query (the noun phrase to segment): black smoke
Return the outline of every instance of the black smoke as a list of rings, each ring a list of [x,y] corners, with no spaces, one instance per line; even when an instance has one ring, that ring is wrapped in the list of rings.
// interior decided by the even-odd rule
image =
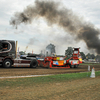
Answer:
[[[90,49],[95,49],[97,53],[100,53],[100,39],[98,37],[100,33],[99,30],[94,27],[91,23],[85,22],[84,22],[70,10],[60,5],[60,3],[53,1],[42,1],[36,0],[34,6],[29,6],[25,9],[24,10],[23,12],[16,12],[13,18],[11,18],[10,24],[17,27],[18,25],[22,23],[29,24],[36,18],[42,17],[45,18],[48,24],[51,25],[55,24],[59,26],[60,27],[61,27],[67,32],[74,36],[76,36],[78,41],[80,40],[84,40],[89,50]]]

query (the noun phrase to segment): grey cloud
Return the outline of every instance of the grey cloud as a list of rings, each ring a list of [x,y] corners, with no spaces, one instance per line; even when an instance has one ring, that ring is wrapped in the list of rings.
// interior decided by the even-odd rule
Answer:
[[[91,49],[96,49],[96,52],[99,53],[100,53],[100,49],[99,44],[100,46],[100,41],[98,37],[99,33],[100,35],[99,29],[96,29],[92,24],[87,22],[83,22],[79,17],[74,14],[72,10],[62,7],[61,7],[60,3],[59,3],[52,1],[43,1],[35,0],[35,5],[33,6],[29,6],[25,9],[24,10],[23,12],[19,12],[15,13],[15,16],[11,19],[10,24],[16,26],[20,25],[22,23],[28,24],[32,23],[32,22],[35,18],[44,17],[49,25],[53,25],[54,24],[58,25],[58,26],[63,28],[66,32],[70,33],[72,36],[76,36],[77,38],[77,40],[84,40],[84,41],[90,50]],[[66,38],[63,38],[63,41],[66,41]]]

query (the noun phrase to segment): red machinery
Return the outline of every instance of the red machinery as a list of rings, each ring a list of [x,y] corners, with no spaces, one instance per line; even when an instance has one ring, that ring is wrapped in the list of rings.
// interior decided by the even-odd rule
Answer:
[[[79,52],[79,48],[74,48],[73,55],[72,57],[68,59],[66,55],[66,57],[45,57],[45,59],[38,59],[38,65],[42,67],[53,68],[77,68],[80,63],[82,63],[82,60]],[[79,59],[79,57],[80,57],[80,58]]]

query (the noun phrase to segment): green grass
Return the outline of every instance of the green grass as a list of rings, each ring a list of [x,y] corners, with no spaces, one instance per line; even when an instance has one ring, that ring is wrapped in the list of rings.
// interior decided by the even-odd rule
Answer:
[[[89,78],[91,73],[92,72],[87,72],[83,73],[76,73],[62,74],[55,75],[49,76],[38,77],[24,78],[9,79],[0,79],[0,87],[4,87],[7,86],[11,87],[24,86],[32,85],[44,83],[56,82],[71,81],[76,79]],[[100,71],[96,71],[95,74],[96,76],[100,76]]]
[[[100,65],[100,63],[82,63],[79,65]]]

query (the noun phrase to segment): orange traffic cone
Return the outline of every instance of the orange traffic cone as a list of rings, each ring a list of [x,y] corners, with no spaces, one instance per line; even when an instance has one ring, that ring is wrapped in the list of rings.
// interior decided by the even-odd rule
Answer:
[[[91,73],[91,77],[90,75],[91,78],[95,78],[95,71],[93,66]]]

